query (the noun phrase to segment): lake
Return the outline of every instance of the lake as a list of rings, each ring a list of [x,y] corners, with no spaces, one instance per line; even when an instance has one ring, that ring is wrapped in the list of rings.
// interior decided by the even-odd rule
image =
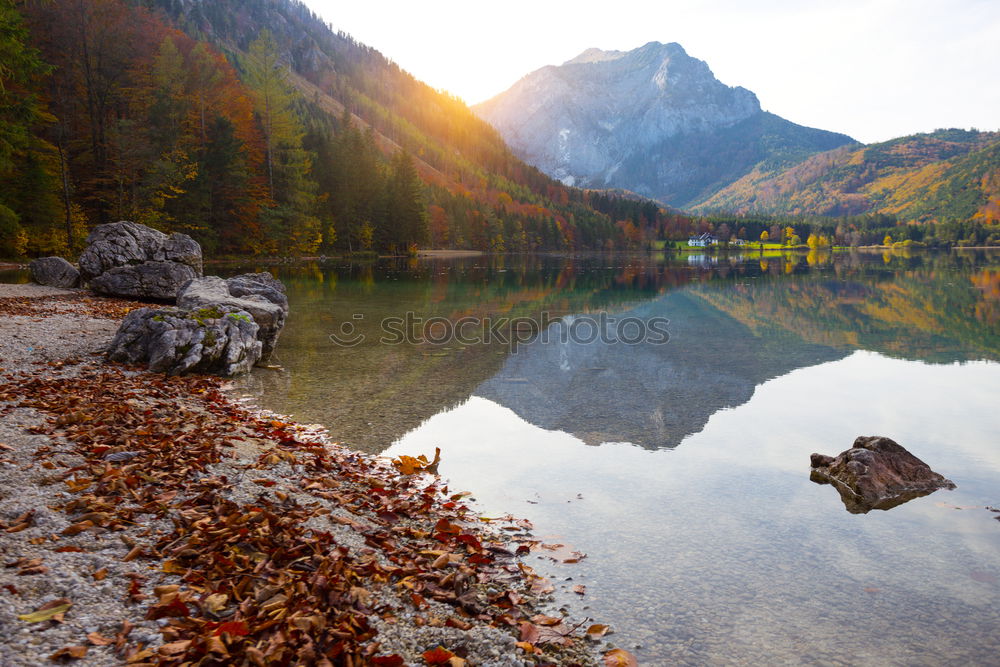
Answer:
[[[641,664],[812,664],[889,665],[996,664],[1000,640],[1000,520],[1000,442],[1000,253],[970,251],[946,253],[856,253],[733,258],[607,255],[388,260],[363,265],[336,261],[271,269],[287,284],[292,310],[273,361],[282,369],[257,369],[236,387],[262,407],[328,427],[333,437],[353,447],[390,456],[442,453],[440,471],[453,488],[474,491],[477,507],[489,517],[510,513],[530,520],[540,543],[527,561],[554,581],[558,603],[580,621],[589,618],[615,627],[607,639],[637,655]],[[833,487],[810,482],[809,453],[838,454],[862,434],[890,436],[958,485],[881,512],[850,513]]]
[[[263,407],[327,426],[336,439],[366,451],[417,456],[442,448],[441,474],[456,488],[469,489],[486,515],[514,514],[532,521],[536,538],[553,548],[533,551],[528,560],[557,584],[557,601],[577,619],[592,618],[616,628],[609,640],[634,652],[642,664],[785,663],[900,665],[994,663],[1000,643],[1000,515],[986,509],[1000,504],[1000,253],[956,252],[736,258],[631,256],[487,257],[446,260],[388,260],[362,266],[336,262],[277,270],[288,287],[292,312],[276,353],[280,370],[256,370],[239,388]],[[834,488],[809,481],[809,453],[838,454],[860,434],[892,437],[958,485],[884,511],[850,514]]]

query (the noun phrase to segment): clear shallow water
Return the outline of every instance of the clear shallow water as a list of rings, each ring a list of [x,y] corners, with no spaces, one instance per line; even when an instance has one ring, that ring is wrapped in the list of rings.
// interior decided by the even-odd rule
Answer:
[[[613,256],[498,258],[351,265],[334,263],[276,270],[288,287],[293,311],[276,353],[284,371],[257,370],[238,385],[265,407],[321,424],[352,445],[388,455],[444,452],[440,470],[456,488],[470,489],[486,514],[511,513],[534,521],[538,538],[588,554],[577,564],[533,561],[557,583],[560,605],[616,627],[610,639],[636,653],[642,664],[995,664],[1000,638],[1000,524],[986,508],[1000,503],[1000,255],[973,253],[776,258],[713,262]],[[863,433],[891,436],[959,485],[883,512],[848,514],[834,489],[809,482],[809,453],[837,454]],[[380,344],[382,318],[406,314],[427,318],[564,317],[548,326],[552,340],[511,349],[503,344]],[[558,333],[577,321],[603,312],[616,318],[669,319],[666,345],[560,342]],[[346,320],[366,340],[348,349],[330,340]],[[568,592],[576,584],[587,585],[584,597]]]
[[[241,385],[266,407],[325,425],[350,444],[389,455],[443,452],[440,470],[456,488],[471,489],[486,514],[514,513],[535,523],[537,538],[588,554],[579,564],[555,563],[543,549],[534,563],[557,583],[559,601],[579,619],[588,616],[615,626],[614,642],[636,652],[642,664],[992,664],[1000,644],[1000,522],[985,507],[1000,505],[1000,256],[956,254],[736,260],[719,264],[630,257],[539,258],[316,267],[285,271],[293,311],[277,352],[285,371],[257,371]],[[833,488],[809,482],[809,453],[836,454],[869,433],[893,437],[959,485],[883,512],[849,514]],[[381,345],[380,319],[409,311],[420,317],[564,316],[547,327],[551,340],[508,349],[503,345]],[[573,321],[602,313],[639,319],[668,318],[670,339],[666,345],[560,341]],[[328,337],[349,320],[366,340],[350,349],[336,346]],[[588,587],[582,597],[569,592],[576,583]]]

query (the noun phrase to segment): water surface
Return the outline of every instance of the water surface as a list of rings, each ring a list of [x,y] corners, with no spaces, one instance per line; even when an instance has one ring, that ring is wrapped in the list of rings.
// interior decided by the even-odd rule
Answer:
[[[242,386],[266,407],[324,425],[350,445],[389,455],[430,453],[442,447],[441,473],[456,487],[471,489],[486,514],[512,513],[532,520],[539,540],[566,546],[557,553],[542,549],[529,559],[557,583],[559,601],[578,618],[591,617],[616,627],[610,640],[635,652],[643,664],[990,664],[1000,646],[1000,524],[986,507],[1000,505],[1000,256],[981,253],[680,260],[621,256],[492,258],[351,265],[334,263],[282,271],[294,309],[277,352],[284,371],[256,371]],[[809,453],[836,454],[869,433],[893,437],[959,485],[884,511],[850,514],[833,488],[809,482]],[[381,320],[409,313],[420,319],[527,317],[544,323],[549,341],[526,344],[384,344]],[[613,337],[588,344],[561,337],[578,319],[668,319],[669,343],[627,345]],[[334,343],[345,322],[365,339],[351,348]],[[588,554],[579,564],[558,563],[573,549]],[[587,586],[583,597],[569,592],[577,583]]]

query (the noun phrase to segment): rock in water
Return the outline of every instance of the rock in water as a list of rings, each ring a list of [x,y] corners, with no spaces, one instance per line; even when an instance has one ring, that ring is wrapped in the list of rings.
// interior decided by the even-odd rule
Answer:
[[[269,360],[288,313],[288,302],[283,284],[268,272],[238,275],[227,280],[214,276],[210,276],[193,280],[184,285],[178,293],[177,306],[187,309],[201,308],[223,305],[242,309],[250,313],[259,327],[258,336],[263,345],[260,362],[264,363]]]
[[[130,312],[123,321],[107,352],[108,360],[137,364],[145,362],[150,370],[176,375],[187,373],[209,373],[224,376],[232,376],[248,372],[260,358],[262,343],[257,339],[258,327],[249,313],[238,308],[226,306],[214,306],[210,308],[189,310],[141,308]]]
[[[29,264],[29,270],[33,281],[41,285],[63,288],[77,287],[80,280],[80,272],[65,259],[55,256],[36,259]]]
[[[200,245],[187,235],[176,233],[169,236],[151,228],[129,221],[97,225],[87,238],[87,247],[79,257],[81,280],[88,281],[95,291],[109,295],[163,299],[174,299],[179,288],[188,281],[202,275],[202,255]]]
[[[859,436],[851,448],[834,457],[815,453],[811,455],[811,480],[822,484],[831,483],[837,488],[848,511],[852,513],[866,513],[872,509],[887,510],[920,496],[927,495],[940,488],[955,489],[954,483],[931,470],[929,466],[890,438],[875,436]]]

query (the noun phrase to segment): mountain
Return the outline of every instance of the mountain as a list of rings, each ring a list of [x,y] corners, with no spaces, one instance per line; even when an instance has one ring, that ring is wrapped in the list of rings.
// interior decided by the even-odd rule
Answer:
[[[424,247],[504,251],[569,250],[645,247],[668,231],[679,238],[690,230],[692,221],[649,202],[590,201],[591,193],[558,182],[516,157],[497,131],[456,98],[425,85],[374,49],[332,29],[299,0],[51,0],[41,3],[0,3],[0,52],[7,55],[0,72],[0,256],[15,258],[58,254],[73,257],[94,225],[123,218],[194,236],[209,255],[302,255],[366,252],[401,253]]]
[[[843,147],[815,155],[791,166],[758,165],[749,173],[691,208],[700,212],[722,211],[744,213],[838,216],[877,213],[892,215],[905,222],[944,222],[977,220],[988,224],[1000,222],[1000,133],[951,129],[909,136],[871,145]]]
[[[757,163],[792,164],[811,154],[856,142],[845,135],[800,126],[762,110],[755,94],[743,88],[727,86],[716,79],[705,62],[689,56],[679,44],[652,42],[629,52],[590,49],[559,66],[546,66],[526,76],[505,92],[473,108],[496,128],[520,157],[565,183],[590,188],[624,188],[680,208],[705,198],[751,171]]]
[[[271,32],[278,47],[281,64],[290,69],[290,80],[302,97],[300,112],[308,123],[336,133],[340,128],[329,120],[348,114],[353,124],[370,133],[380,152],[388,157],[401,149],[411,155],[424,186],[431,247],[474,248],[484,250],[522,250],[600,247],[617,232],[609,218],[587,205],[583,192],[563,186],[516,157],[495,130],[473,113],[462,101],[421,82],[376,50],[329,26],[299,0],[149,0],[188,34],[210,42],[237,62],[244,62],[248,47],[264,27]],[[377,214],[378,205],[360,208],[345,206],[328,214],[346,227],[361,225],[365,218]],[[328,171],[355,160],[352,155],[333,155],[325,162],[320,147],[318,165]],[[336,230],[343,243],[346,229]],[[331,191],[329,200],[336,204],[337,194]]]

